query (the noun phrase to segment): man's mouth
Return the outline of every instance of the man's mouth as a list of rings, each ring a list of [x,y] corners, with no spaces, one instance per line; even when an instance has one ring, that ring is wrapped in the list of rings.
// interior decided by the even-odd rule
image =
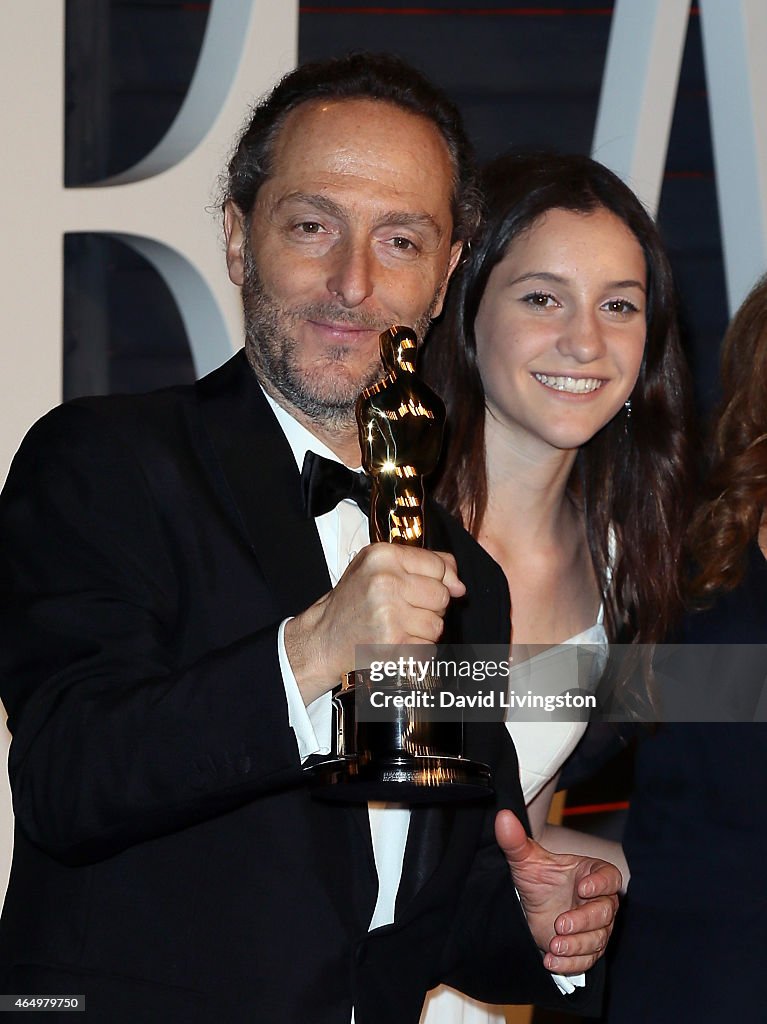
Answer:
[[[383,329],[377,325],[363,324],[351,322],[329,320],[317,318],[307,318],[308,324],[327,338],[340,342],[354,343],[359,341],[364,337],[369,337],[372,333],[377,337]]]
[[[367,333],[378,329],[376,327],[345,322],[339,322],[314,319],[309,322],[323,329],[342,333],[346,332],[351,333]]]
[[[533,375],[535,379],[545,386],[553,390],[575,394],[586,394],[598,390],[605,382],[603,378],[574,377],[567,375],[553,375],[534,372]]]

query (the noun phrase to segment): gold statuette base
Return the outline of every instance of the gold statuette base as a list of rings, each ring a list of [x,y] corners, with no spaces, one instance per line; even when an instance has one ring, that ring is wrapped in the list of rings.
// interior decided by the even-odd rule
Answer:
[[[369,687],[365,672],[352,672],[345,675],[344,683],[333,699],[334,728],[331,755],[305,769],[314,794],[325,799],[353,802],[381,801],[414,804],[477,800],[486,798],[493,792],[488,765],[462,757],[463,723],[423,721],[419,712],[407,707],[399,708],[383,721],[359,721],[357,714],[357,701]],[[405,696],[413,691],[410,687],[397,685],[393,691]]]
[[[348,802],[386,801],[411,804],[438,803],[486,799],[493,793],[488,765],[458,757],[440,756],[413,756],[391,754],[368,759],[359,756],[332,759],[313,766],[310,773],[315,794],[329,800]]]

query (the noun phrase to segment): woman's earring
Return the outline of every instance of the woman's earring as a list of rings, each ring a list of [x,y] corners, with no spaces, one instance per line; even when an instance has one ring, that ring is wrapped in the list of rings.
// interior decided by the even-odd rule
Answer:
[[[629,396],[624,403],[624,407],[626,414],[627,421],[631,419],[632,411],[632,406],[631,399]]]

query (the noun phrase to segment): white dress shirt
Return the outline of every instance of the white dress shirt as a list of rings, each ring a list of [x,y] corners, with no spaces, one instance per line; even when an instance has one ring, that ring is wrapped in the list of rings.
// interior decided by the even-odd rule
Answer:
[[[410,815],[409,809],[400,805],[378,803],[368,805],[375,864],[378,876],[378,896],[369,929],[393,923],[395,902],[401,876]],[[330,752],[332,718],[331,711],[332,698],[329,691],[306,707],[284,650],[284,621],[279,629],[278,644],[281,670],[288,702],[289,722],[295,733],[302,762],[314,753],[325,754]],[[336,585],[340,577],[357,552],[369,543],[368,518],[352,500],[344,500],[336,508],[315,519],[332,585]],[[341,462],[335,454],[267,395],[268,400],[287,439],[300,472],[306,452],[310,450],[336,462]]]

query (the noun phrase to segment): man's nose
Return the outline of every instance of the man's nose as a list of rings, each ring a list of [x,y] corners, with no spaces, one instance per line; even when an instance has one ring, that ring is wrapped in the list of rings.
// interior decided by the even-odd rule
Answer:
[[[374,286],[373,255],[365,242],[350,239],[334,248],[332,258],[333,262],[328,276],[327,285],[328,289],[345,308],[353,308],[359,306],[372,294]]]

